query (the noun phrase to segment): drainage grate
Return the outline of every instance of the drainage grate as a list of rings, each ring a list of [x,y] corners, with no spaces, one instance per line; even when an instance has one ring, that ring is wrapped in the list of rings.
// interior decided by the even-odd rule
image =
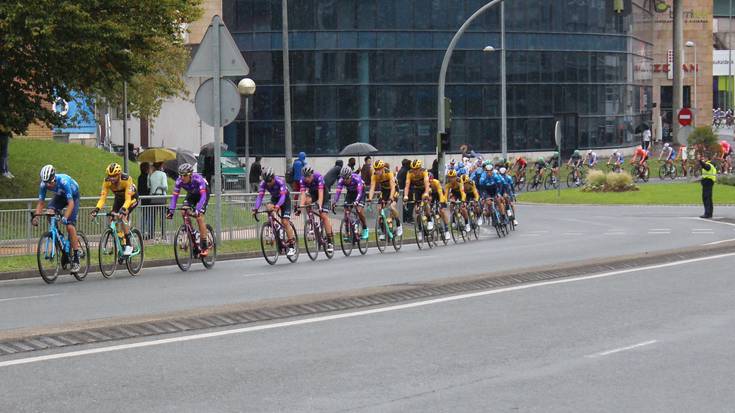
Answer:
[[[300,317],[340,311],[362,309],[370,307],[422,299],[497,288],[526,283],[647,266],[679,260],[691,259],[732,252],[732,247],[724,246],[684,252],[667,253],[631,259],[619,259],[601,264],[584,264],[549,270],[523,271],[500,275],[489,275],[467,281],[447,281],[432,283],[394,286],[395,291],[269,307],[251,310],[225,312],[200,316],[127,324],[109,327],[70,331],[57,334],[31,336],[23,338],[0,342],[0,356],[81,345],[168,334],[270,321],[294,317]]]

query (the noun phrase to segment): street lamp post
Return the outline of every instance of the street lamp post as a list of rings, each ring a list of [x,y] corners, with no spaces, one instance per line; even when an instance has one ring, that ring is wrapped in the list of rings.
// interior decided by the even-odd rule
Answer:
[[[694,108],[695,120],[697,116],[699,109],[697,103],[697,92],[698,72],[698,68],[697,51],[696,44],[692,41],[687,41],[685,45],[689,47],[694,49]]]
[[[501,150],[503,159],[507,159],[507,97],[506,90],[507,92],[506,79],[506,64],[504,42],[504,24],[501,23],[501,100]],[[482,51],[486,53],[493,53],[496,49],[492,46],[486,46]],[[501,5],[501,15],[504,8],[503,3]]]
[[[455,48],[460,38],[475,19],[491,8],[505,0],[492,0],[480,8],[466,20],[452,38],[443,58],[440,71],[438,84],[437,115],[437,133],[446,133],[445,116],[445,109],[444,101],[445,96],[446,76],[450,59]],[[444,163],[444,154],[441,149],[439,144],[437,150],[439,161],[439,165],[443,173]],[[504,20],[501,8],[501,22]],[[501,39],[501,45],[504,45],[504,39]],[[504,27],[501,23],[501,32]],[[506,136],[504,131],[501,136]]]
[[[283,64],[284,109],[285,148],[286,167],[287,172],[293,158],[292,149],[291,113],[290,88],[290,74],[289,51],[288,9],[288,0],[282,0],[282,40],[283,46],[282,50]]]
[[[252,79],[248,78],[243,78],[238,84],[238,90],[241,95],[245,97],[245,164],[249,171],[249,157],[250,153],[249,142],[249,100],[251,96],[255,93],[256,89],[256,84]]]

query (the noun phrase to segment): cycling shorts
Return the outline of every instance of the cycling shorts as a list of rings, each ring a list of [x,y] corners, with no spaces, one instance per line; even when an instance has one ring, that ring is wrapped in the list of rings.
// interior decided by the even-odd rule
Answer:
[[[65,195],[56,195],[51,201],[48,205],[48,208],[56,211],[60,211],[67,207],[68,201]],[[77,198],[73,198],[74,204],[74,208],[72,212],[68,221],[71,225],[75,224],[77,220],[79,209],[80,200],[77,196]]]
[[[197,206],[201,198],[201,192],[191,192],[187,194],[184,202],[184,206],[187,206],[196,209]],[[210,199],[210,194],[207,188],[207,196],[205,201],[200,212],[205,215],[207,209],[208,203]]]
[[[357,191],[347,191],[345,198],[345,203],[347,204],[351,204],[355,203],[356,199],[357,199],[358,193]],[[362,198],[358,203],[357,201],[357,206],[362,207],[364,207],[364,197],[362,197]]]
[[[113,204],[112,211],[119,213],[125,203],[125,195],[115,196]],[[133,210],[137,207],[139,203],[137,195],[133,197],[133,201],[130,205],[128,209],[128,214],[131,214]]]
[[[321,212],[330,212],[329,208],[330,202],[330,194],[328,190],[324,188],[323,193],[323,198],[324,196]],[[310,198],[312,203],[317,203],[319,199],[318,189],[314,190],[309,190],[307,193]]]
[[[290,219],[292,212],[292,205],[290,196],[286,196],[285,201],[282,206],[281,204],[280,211],[281,217],[285,219]],[[274,206],[279,202],[280,196],[271,196],[271,202]]]

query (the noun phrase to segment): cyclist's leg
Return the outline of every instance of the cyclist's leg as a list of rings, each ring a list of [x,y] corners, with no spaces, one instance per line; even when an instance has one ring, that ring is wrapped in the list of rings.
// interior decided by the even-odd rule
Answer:
[[[289,246],[293,246],[295,235],[293,229],[290,224],[290,222],[292,211],[291,199],[290,196],[286,196],[286,200],[280,209],[280,216],[287,235]],[[276,200],[274,203],[278,201]]]

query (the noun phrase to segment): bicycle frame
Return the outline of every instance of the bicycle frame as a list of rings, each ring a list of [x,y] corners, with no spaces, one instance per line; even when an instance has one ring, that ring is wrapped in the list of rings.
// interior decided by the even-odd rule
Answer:
[[[392,240],[394,238],[394,234],[390,225],[387,225],[388,220],[391,215],[391,213],[386,214],[385,210],[390,208],[390,205],[386,201],[382,199],[378,201],[379,207],[379,212],[384,223],[386,223],[384,226],[387,232],[388,237]]]
[[[70,253],[71,245],[69,240],[62,234],[58,228],[59,214],[55,214],[52,216],[49,214],[40,214],[49,216],[49,231],[52,235],[51,239],[47,240],[47,243],[44,254],[46,259],[53,259],[56,255],[56,248],[59,243],[62,248],[62,253],[67,255]],[[49,248],[48,243],[51,242],[50,256],[49,253]]]
[[[122,255],[123,248],[122,247],[122,243],[118,232],[117,225],[120,224],[127,226],[128,222],[124,218],[122,214],[119,214],[112,212],[108,213],[99,213],[98,216],[107,216],[113,218],[109,223],[109,227],[113,234],[116,244],[118,255]],[[135,250],[127,257],[135,257],[141,253],[140,247]]]
[[[321,221],[321,212],[317,203],[313,203],[299,208],[306,209],[306,219],[310,224],[312,228],[320,228],[323,224]],[[322,231],[315,231],[315,236],[317,240],[320,247],[327,244],[327,239],[324,237],[322,237]],[[313,212],[316,210],[318,212]]]

